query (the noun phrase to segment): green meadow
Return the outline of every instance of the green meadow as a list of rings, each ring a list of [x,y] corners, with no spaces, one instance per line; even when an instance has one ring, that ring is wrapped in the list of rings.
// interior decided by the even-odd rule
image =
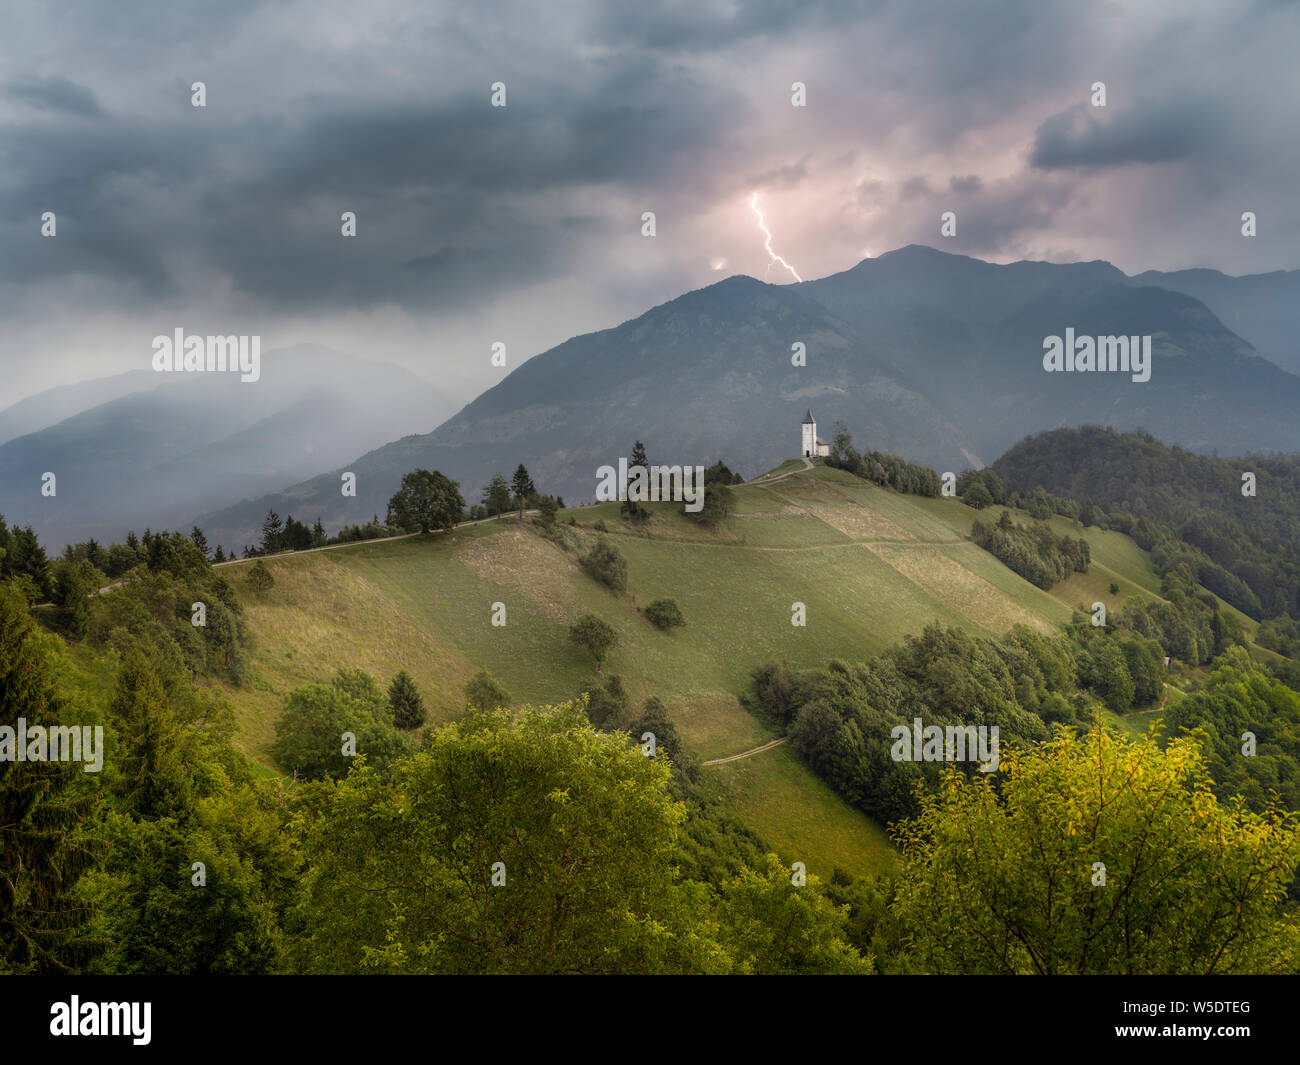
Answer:
[[[1069,620],[1071,609],[1100,600],[1117,609],[1129,595],[1153,596],[1159,585],[1148,559],[1127,537],[1058,520],[1058,530],[1089,539],[1093,571],[1045,592],[1017,576],[967,538],[975,513],[958,500],[905,496],[820,465],[809,470],[796,461],[772,472],[787,476],[735,487],[735,511],[716,532],[701,528],[669,504],[652,504],[650,522],[634,528],[621,521],[616,503],[574,508],[559,514],[567,549],[515,518],[456,528],[452,532],[266,558],[276,584],[260,599],[244,588],[239,561],[225,570],[240,587],[253,636],[251,684],[227,691],[237,710],[240,746],[271,771],[268,751],[284,698],[297,685],[327,681],[338,667],[362,667],[386,686],[399,669],[411,673],[435,722],[449,721],[463,711],[463,685],[478,669],[487,669],[519,703],[551,703],[571,699],[596,672],[588,655],[568,641],[568,626],[585,613],[596,613],[616,629],[620,641],[603,666],[604,676],[618,675],[636,704],[653,695],[663,700],[692,756],[705,761],[747,751],[775,737],[772,728],[746,711],[740,702],[755,668],[779,659],[797,668],[868,657],[933,622],[994,636],[1021,622],[1049,632]],[[717,776],[732,812],[787,857],[828,875],[834,864],[864,874],[886,868],[893,852],[882,829],[843,802],[781,746],[702,770]],[[628,589],[617,596],[583,572],[577,558],[603,536],[628,560]],[[653,628],[640,611],[662,596],[677,600],[687,625],[666,633]],[[802,604],[806,625],[792,625],[796,604]]]

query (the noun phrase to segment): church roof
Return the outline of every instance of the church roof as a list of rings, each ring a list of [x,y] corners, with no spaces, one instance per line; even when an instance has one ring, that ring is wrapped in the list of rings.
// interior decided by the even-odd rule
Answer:
[[[810,408],[804,420],[803,419],[803,424],[815,424],[815,420],[811,414]]]

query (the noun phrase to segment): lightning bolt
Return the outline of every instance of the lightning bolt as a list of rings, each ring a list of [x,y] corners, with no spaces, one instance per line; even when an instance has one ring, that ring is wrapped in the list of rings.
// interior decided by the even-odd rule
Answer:
[[[803,281],[798,273],[779,255],[774,252],[771,246],[772,235],[766,226],[762,214],[757,205],[757,192],[751,196],[750,206],[757,217],[759,226],[765,236],[765,249],[770,257],[764,276],[765,282],[772,265],[777,262],[790,271],[797,281]]]

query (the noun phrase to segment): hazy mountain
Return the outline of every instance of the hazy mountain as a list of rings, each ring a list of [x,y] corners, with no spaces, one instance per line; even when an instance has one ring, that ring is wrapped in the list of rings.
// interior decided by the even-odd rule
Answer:
[[[1236,454],[1263,449],[1300,449],[1300,379],[1269,363],[1195,298],[1149,285],[1140,285],[1106,262],[1061,264],[1022,262],[1001,266],[916,245],[863,262],[842,274],[796,286],[849,323],[898,369],[924,381],[926,397],[954,411],[981,456],[995,456],[1030,431],[1090,423],[1145,429],[1164,440],[1202,451],[1215,449]],[[1122,373],[1046,373],[1042,367],[1044,337],[1063,336],[1068,326],[1079,336],[1152,335],[1151,380],[1138,384]]]
[[[52,426],[74,415],[133,392],[147,391],[160,386],[162,376],[149,370],[138,370],[53,388],[14,403],[0,411],[0,443]]]
[[[1135,276],[1132,280],[1136,284],[1154,285],[1189,295],[1203,302],[1225,325],[1251,344],[1259,354],[1292,373],[1300,373],[1300,271],[1277,271],[1264,274],[1233,277],[1214,270],[1195,269],[1166,273],[1151,270]]]
[[[450,403],[436,387],[400,367],[367,361],[317,346],[303,345],[263,353],[260,381],[244,383],[234,373],[127,374],[127,380],[155,386],[118,397],[0,445],[0,512],[12,523],[33,524],[51,547],[89,536],[120,539],[129,528],[189,527],[196,512],[271,490],[344,461],[404,432],[435,425],[449,413]],[[56,473],[57,495],[41,495],[42,474]]]

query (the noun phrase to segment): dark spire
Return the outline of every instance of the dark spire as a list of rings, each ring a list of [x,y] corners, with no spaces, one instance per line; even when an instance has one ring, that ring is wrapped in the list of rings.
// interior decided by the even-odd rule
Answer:
[[[803,419],[803,424],[815,424],[815,420],[811,414],[810,408],[809,409],[804,420]]]

